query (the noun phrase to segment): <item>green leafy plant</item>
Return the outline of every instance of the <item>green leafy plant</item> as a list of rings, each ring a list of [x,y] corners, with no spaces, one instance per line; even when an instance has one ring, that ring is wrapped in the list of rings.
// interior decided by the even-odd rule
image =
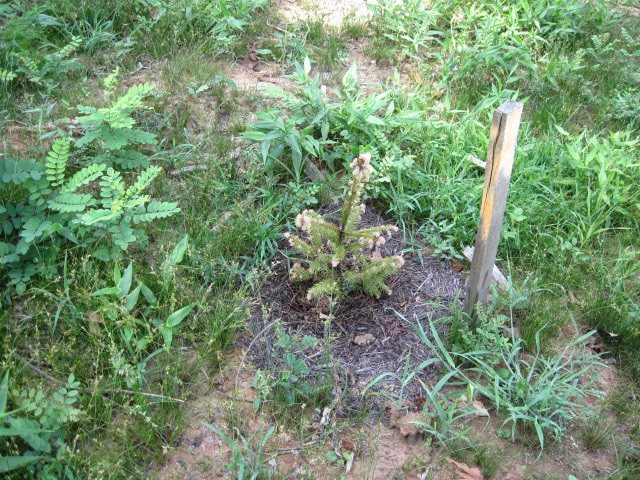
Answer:
[[[142,390],[144,383],[144,377],[149,361],[164,351],[168,351],[172,345],[174,335],[185,318],[190,315],[196,304],[191,304],[174,311],[165,318],[161,316],[157,297],[150,288],[140,281],[134,286],[133,264],[131,262],[123,273],[115,264],[113,276],[114,285],[96,291],[92,294],[99,299],[101,304],[94,314],[101,318],[106,329],[104,333],[111,343],[111,351],[110,360],[113,370],[124,378],[126,385],[130,388],[135,385]],[[165,281],[169,279],[170,271],[181,261],[187,246],[186,236],[174,249],[162,268]],[[157,343],[158,333],[164,342],[164,347],[152,349]]]
[[[632,128],[640,129],[640,90],[629,90],[622,92],[617,92],[613,107],[610,114],[612,118],[614,118],[626,123]]]
[[[0,164],[0,191],[3,195],[0,205],[0,264],[4,264],[9,286],[13,284],[19,293],[24,292],[28,282],[36,273],[48,275],[54,272],[57,255],[65,241],[92,248],[94,256],[103,260],[119,258],[132,243],[143,244],[148,240],[145,231],[136,225],[172,215],[180,211],[175,202],[152,201],[144,192],[163,169],[157,166],[148,166],[137,174],[130,185],[126,184],[122,173],[113,166],[127,167],[148,165],[147,156],[129,147],[133,144],[156,142],[153,135],[135,128],[135,121],[130,115],[152,87],[147,85],[141,87],[134,87],[107,109],[85,109],[89,114],[79,120],[86,133],[75,144],[82,146],[97,143],[102,153],[82,158],[90,153],[85,150],[77,152],[86,165],[75,167],[71,140],[66,137],[57,137],[44,161],[6,157]]]
[[[506,324],[509,320],[508,316],[501,314],[491,315],[479,304],[475,310],[477,318],[473,319],[463,312],[459,311],[453,314],[451,331],[449,337],[449,349],[456,354],[463,354],[467,352],[486,352],[485,362],[496,365],[501,361],[504,353],[512,349],[513,338],[506,334]]]
[[[79,398],[79,383],[71,373],[66,385],[55,392],[48,398],[42,390],[31,389],[27,391],[15,392],[17,408],[6,412],[9,375],[7,370],[0,385],[0,437],[8,437],[6,446],[13,452],[22,452],[21,455],[0,455],[0,474],[23,469],[25,474],[42,478],[60,478],[72,480],[75,476],[69,466],[69,457],[66,426],[77,421],[82,412],[75,406]]]
[[[134,38],[139,39],[147,38],[152,40],[154,48],[163,53],[178,46],[191,46],[195,44],[208,49],[217,54],[236,54],[246,31],[259,10],[265,6],[268,0],[239,0],[231,3],[221,0],[210,1],[204,0],[178,1],[155,0],[151,2],[139,2],[143,8],[138,16],[138,23],[133,33]]]
[[[208,428],[218,435],[231,449],[233,453],[233,459],[227,468],[235,472],[237,480],[256,480],[266,478],[273,478],[278,474],[273,469],[266,466],[264,455],[267,441],[273,434],[275,430],[274,426],[270,427],[266,433],[260,440],[256,449],[252,445],[252,441],[257,432],[248,438],[240,435],[241,446],[223,432],[214,426],[204,422],[202,422],[204,426]]]
[[[15,60],[16,65],[14,73],[16,73],[18,78],[24,77],[30,82],[38,86],[44,87],[48,94],[52,93],[58,85],[59,78],[71,71],[82,68],[81,64],[74,58],[69,58],[73,53],[79,49],[82,40],[81,37],[73,37],[68,44],[53,53],[45,54],[41,60],[34,59],[28,52],[12,52],[12,56]]]
[[[257,394],[253,404],[254,413],[258,411],[265,402],[280,403],[289,407],[299,402],[306,401],[313,395],[326,388],[323,379],[310,377],[310,369],[307,365],[304,358],[304,351],[317,343],[317,338],[306,335],[300,339],[290,335],[279,328],[276,332],[275,349],[283,354],[274,366],[267,371],[257,370],[252,384]]]
[[[558,182],[568,186],[568,192],[577,203],[576,208],[572,212],[574,218],[572,224],[581,246],[591,243],[603,233],[616,229],[638,228],[638,213],[640,213],[640,194],[634,187],[633,175],[640,165],[634,153],[639,140],[632,137],[630,132],[612,132],[608,136],[585,138],[583,134],[569,142],[567,149],[570,175]],[[564,129],[557,128],[562,135],[568,135]]]
[[[342,88],[334,90],[336,101],[332,102],[320,85],[319,77],[310,78],[311,61],[306,57],[302,65],[296,64],[295,72],[290,76],[300,88],[297,92],[289,93],[275,88],[268,91],[270,95],[283,101],[287,109],[274,109],[257,113],[259,120],[249,125],[241,137],[254,142],[259,142],[264,163],[269,169],[277,166],[300,184],[305,173],[311,180],[317,181],[325,176],[324,172],[334,173],[343,169],[347,159],[359,153],[353,145],[365,145],[374,157],[393,144],[401,150],[419,138],[421,112],[411,108],[402,108],[402,104],[394,99],[399,90],[387,90],[375,95],[366,95],[361,91],[357,77],[357,67],[354,63],[342,79]]]
[[[149,157],[139,150],[143,146],[157,145],[156,135],[138,128],[132,113],[147,109],[143,102],[155,89],[155,84],[147,83],[132,86],[121,96],[114,98],[118,84],[119,69],[113,73],[104,79],[104,94],[109,106],[97,108],[89,106],[78,105],[78,111],[83,115],[76,117],[83,135],[75,141],[76,148],[89,147],[91,163],[101,164],[122,169],[145,168],[149,166]]]
[[[303,267],[301,262],[296,262],[291,269],[290,278],[297,282],[311,280],[314,284],[307,290],[307,299],[317,299],[325,297],[339,298],[355,290],[360,290],[368,295],[379,297],[383,293],[390,293],[390,289],[384,284],[385,280],[399,270],[404,261],[401,255],[383,258],[374,250],[385,242],[385,236],[397,231],[397,227],[390,225],[358,229],[358,225],[365,208],[361,198],[372,171],[370,164],[371,154],[363,153],[352,162],[353,176],[349,183],[349,189],[346,195],[339,223],[335,224],[311,210],[305,210],[296,217],[296,226],[308,235],[308,240],[289,233],[285,235],[292,247],[298,251],[305,257],[308,268]]]
[[[22,2],[4,2],[0,7],[0,23],[3,27],[0,31],[0,87],[7,95],[0,95],[0,107],[11,106],[12,94],[20,89],[35,91],[47,96],[58,95],[58,88],[64,78],[69,78],[72,71],[84,68],[82,64],[74,55],[81,47],[83,40],[82,36],[66,32],[60,34],[64,29],[63,22],[51,8],[51,4],[26,4]]]

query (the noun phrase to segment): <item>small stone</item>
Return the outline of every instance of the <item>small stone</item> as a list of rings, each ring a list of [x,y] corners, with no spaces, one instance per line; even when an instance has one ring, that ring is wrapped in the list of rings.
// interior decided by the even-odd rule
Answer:
[[[368,344],[374,341],[375,340],[375,336],[370,333],[365,333],[367,334],[359,335],[355,336],[355,337],[353,341],[356,345],[363,346]]]

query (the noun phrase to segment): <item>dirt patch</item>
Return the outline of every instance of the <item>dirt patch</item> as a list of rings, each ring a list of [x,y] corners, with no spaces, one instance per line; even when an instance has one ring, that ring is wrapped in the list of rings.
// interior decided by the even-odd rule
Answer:
[[[288,0],[279,0],[277,7],[285,25],[294,25],[302,21],[320,20],[329,28],[339,28],[347,21],[368,21],[372,14],[367,0],[347,0],[337,3],[329,3],[319,0],[298,1]],[[258,92],[273,86],[290,90],[293,82],[283,76],[292,70],[293,66],[266,60],[251,50],[248,54],[229,69],[228,76],[240,89]],[[385,84],[394,78],[396,71],[388,65],[380,64],[368,57],[364,52],[365,41],[349,41],[345,47],[342,61],[346,69],[355,62],[358,67],[358,79],[364,91],[370,93],[379,92]],[[341,75],[322,75],[322,82],[330,88],[338,86]],[[399,70],[399,76],[401,83],[409,83],[410,79]]]
[[[342,0],[339,2],[328,2],[324,0],[305,0],[301,2],[293,0],[280,0],[278,3],[278,11],[282,15],[286,22],[294,24],[303,21],[322,21],[324,25],[334,27],[341,27],[347,18],[352,21],[364,21],[371,17],[371,11],[367,5],[372,3],[365,0]]]
[[[49,149],[54,140],[51,137],[43,138],[45,134],[53,132],[64,127],[64,121],[60,121],[60,126],[50,122],[45,122],[40,130],[23,125],[11,125],[2,127],[2,140],[8,154],[14,158],[19,159],[36,158],[40,156]]]
[[[260,56],[251,53],[244,59],[233,65],[228,73],[228,77],[236,84],[239,89],[251,92],[261,92],[270,87],[276,87],[290,91],[293,84],[293,80],[283,77],[285,73],[280,64],[276,62],[269,62],[262,60]]]

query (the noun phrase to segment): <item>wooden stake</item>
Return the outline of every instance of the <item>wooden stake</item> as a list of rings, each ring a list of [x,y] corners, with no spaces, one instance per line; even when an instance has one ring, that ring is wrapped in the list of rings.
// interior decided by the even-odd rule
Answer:
[[[494,113],[492,121],[487,159],[485,180],[475,250],[471,267],[469,286],[465,302],[464,311],[473,316],[475,305],[479,302],[486,306],[488,293],[498,246],[506,204],[523,104],[515,101],[508,101],[501,105]]]

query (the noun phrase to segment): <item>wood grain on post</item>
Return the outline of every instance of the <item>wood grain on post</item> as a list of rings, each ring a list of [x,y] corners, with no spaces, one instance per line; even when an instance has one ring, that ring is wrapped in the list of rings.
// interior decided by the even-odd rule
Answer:
[[[494,113],[492,121],[487,159],[485,180],[480,213],[480,218],[472,263],[468,290],[465,302],[464,311],[470,315],[474,314],[474,307],[479,302],[486,306],[488,294],[500,236],[513,164],[517,138],[523,106],[521,102],[509,101],[501,105]]]

